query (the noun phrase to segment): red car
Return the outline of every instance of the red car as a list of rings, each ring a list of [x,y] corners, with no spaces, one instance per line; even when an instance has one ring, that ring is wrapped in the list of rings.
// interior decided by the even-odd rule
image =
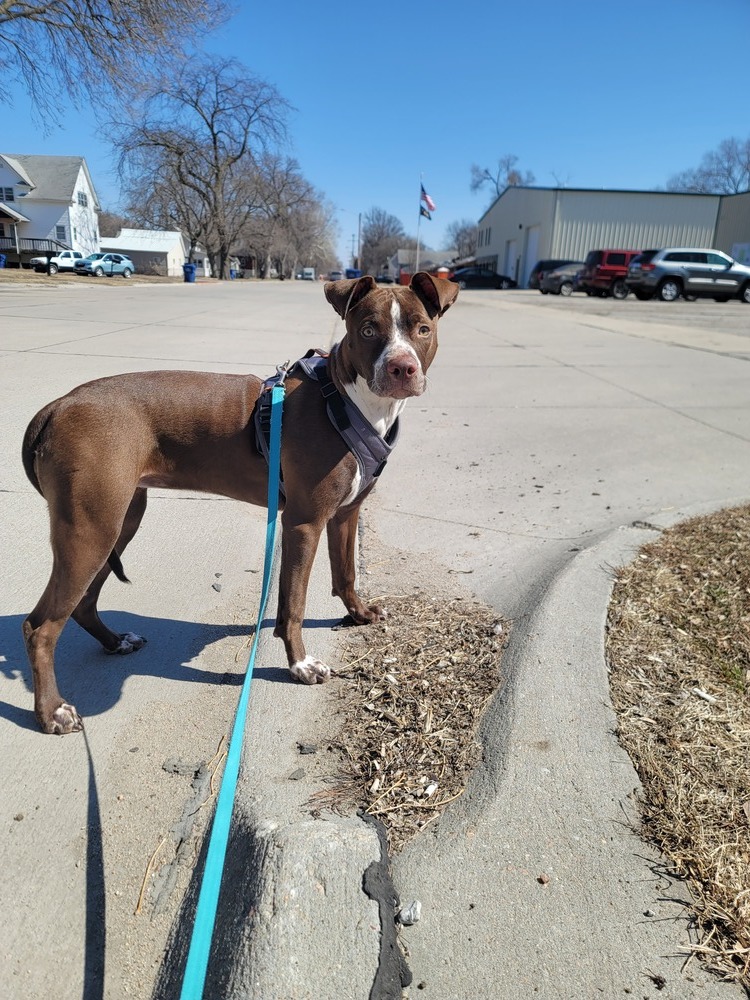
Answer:
[[[638,250],[619,250],[603,249],[589,252],[579,278],[579,287],[589,295],[610,296],[623,300],[630,293],[625,280],[630,262],[642,251]]]

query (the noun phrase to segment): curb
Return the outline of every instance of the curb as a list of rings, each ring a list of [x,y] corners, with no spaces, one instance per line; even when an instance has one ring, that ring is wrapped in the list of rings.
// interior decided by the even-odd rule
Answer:
[[[640,546],[671,525],[744,502],[738,499],[660,513],[649,519],[608,532],[557,570],[530,598],[525,616],[514,627],[504,661],[507,681],[483,719],[484,763],[471,777],[466,794],[441,818],[431,837],[413,842],[394,861],[394,876],[403,896],[422,900],[424,920],[403,932],[416,982],[426,981],[435,997],[457,1000],[467,979],[492,983],[495,1000],[535,995],[541,998],[636,994],[651,971],[670,983],[669,998],[713,1000],[743,995],[693,963],[688,976],[683,973],[685,955],[678,950],[688,937],[690,896],[682,882],[669,880],[669,889],[659,888],[660,855],[637,835],[638,811],[631,794],[640,784],[632,762],[617,740],[602,639],[616,568],[632,561]],[[460,928],[455,924],[456,900],[463,902]],[[455,959],[448,965],[439,958],[450,951]],[[502,954],[492,943],[503,941]]]

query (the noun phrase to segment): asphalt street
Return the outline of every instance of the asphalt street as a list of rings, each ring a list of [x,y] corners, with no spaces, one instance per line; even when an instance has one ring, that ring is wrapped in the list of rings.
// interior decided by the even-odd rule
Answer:
[[[750,309],[738,303],[646,303],[554,298],[523,292],[465,292],[444,319],[427,395],[409,403],[398,448],[367,507],[364,560],[370,543],[404,561],[406,576],[438,574],[482,598],[515,623],[505,663],[508,678],[484,723],[485,757],[465,796],[391,864],[401,898],[422,901],[421,922],[403,932],[414,981],[407,995],[438,1000],[602,997],[733,998],[742,992],[684,964],[685,912],[676,887],[630,830],[635,774],[613,738],[601,641],[612,571],[661,525],[750,497]],[[13,1000],[174,997],[176,993],[210,799],[200,766],[221,767],[221,739],[230,725],[258,598],[265,514],[226,500],[155,490],[141,531],[126,553],[125,568],[134,585],[107,584],[101,606],[121,628],[146,635],[150,644],[132,657],[108,658],[71,623],[59,646],[61,688],[85,716],[85,736],[45,737],[36,730],[20,625],[45,586],[50,563],[45,505],[25,479],[19,458],[22,433],[38,407],[82,381],[119,372],[171,367],[271,374],[277,364],[340,336],[341,326],[317,282],[97,286],[94,281],[52,287],[41,276],[24,288],[0,284],[0,353],[5,445],[0,462],[0,541],[4,570],[0,591],[0,843],[5,869],[0,929],[5,994]],[[304,804],[321,785],[326,761],[300,758],[298,745],[326,732],[328,693],[288,682],[280,643],[266,637],[254,690],[217,950],[206,996],[272,1000],[385,998],[370,991],[382,957],[379,906],[362,892],[362,873],[382,856],[376,834],[355,818],[311,818]],[[308,602],[308,641],[323,658],[335,656],[334,624],[342,611],[330,597],[325,561],[318,559]]]

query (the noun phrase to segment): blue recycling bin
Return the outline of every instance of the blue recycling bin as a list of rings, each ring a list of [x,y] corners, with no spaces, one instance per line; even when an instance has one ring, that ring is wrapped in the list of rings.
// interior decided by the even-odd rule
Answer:
[[[5,268],[6,260],[6,255],[2,254],[0,254],[0,269]]]
[[[193,263],[183,264],[184,283],[195,283],[197,266]]]

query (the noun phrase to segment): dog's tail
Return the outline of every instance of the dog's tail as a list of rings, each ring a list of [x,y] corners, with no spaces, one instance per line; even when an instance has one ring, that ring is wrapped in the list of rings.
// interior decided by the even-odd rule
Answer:
[[[129,583],[131,582],[125,574],[123,566],[119,556],[113,549],[107,561],[112,571],[117,578],[119,580],[124,583]]]

